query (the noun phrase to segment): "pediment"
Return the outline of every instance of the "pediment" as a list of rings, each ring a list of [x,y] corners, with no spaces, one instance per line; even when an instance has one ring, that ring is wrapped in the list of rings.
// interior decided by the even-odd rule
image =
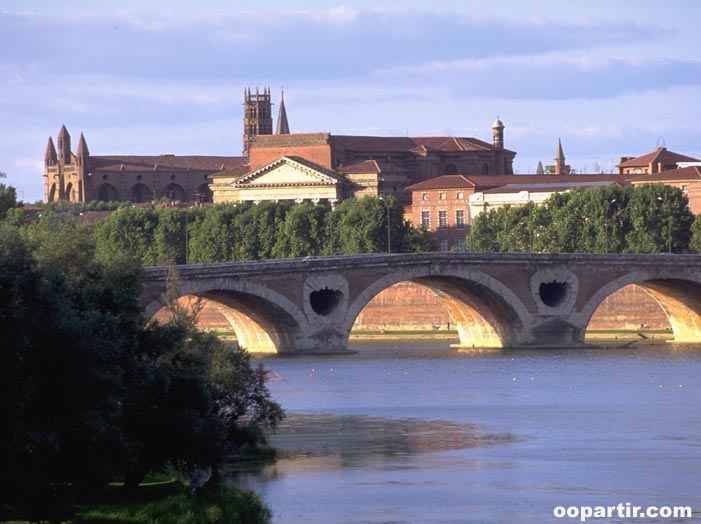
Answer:
[[[340,179],[330,170],[303,159],[294,159],[287,157],[283,157],[248,174],[233,183],[237,188],[260,187],[308,186],[335,186],[341,183]]]

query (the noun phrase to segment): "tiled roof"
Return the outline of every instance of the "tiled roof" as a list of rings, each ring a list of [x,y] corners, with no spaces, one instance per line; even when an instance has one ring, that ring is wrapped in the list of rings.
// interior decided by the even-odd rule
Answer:
[[[373,173],[389,173],[408,172],[408,170],[399,166],[385,162],[374,160],[366,160],[340,167],[340,172],[344,174]]]
[[[411,152],[418,153],[422,151],[452,152],[475,151],[492,152],[493,145],[475,138],[455,137],[389,137],[367,136],[332,135],[330,140],[347,150],[372,153],[373,152]]]
[[[477,185],[472,180],[462,175],[445,175],[433,178],[408,186],[406,189],[410,191],[422,190],[441,189],[466,188],[473,188]]]
[[[245,157],[204,156],[189,156],[159,155],[157,156],[90,156],[90,169],[97,171],[124,171],[139,172],[152,171],[156,169],[166,171],[192,171],[215,172],[230,169],[239,168],[245,164]]]
[[[476,175],[468,178],[463,175],[445,175],[434,178],[409,186],[408,190],[465,188],[474,187],[476,191],[489,191],[496,188],[503,188],[511,191],[538,190],[538,188],[561,188],[584,187],[598,185],[607,185],[615,183],[625,183],[629,179],[621,175],[612,174],[600,175],[593,175],[582,174],[578,175]]]
[[[654,151],[642,156],[631,159],[621,163],[618,167],[624,168],[629,167],[643,167],[648,165],[661,163],[664,165],[672,165],[678,162],[698,161],[698,159],[672,152],[664,148],[658,148]]]
[[[689,167],[669,170],[653,174],[641,174],[632,176],[628,175],[624,175],[627,183],[644,182],[653,182],[657,181],[662,182],[666,182],[676,180],[686,180],[701,179],[701,168],[697,166],[691,166]]]

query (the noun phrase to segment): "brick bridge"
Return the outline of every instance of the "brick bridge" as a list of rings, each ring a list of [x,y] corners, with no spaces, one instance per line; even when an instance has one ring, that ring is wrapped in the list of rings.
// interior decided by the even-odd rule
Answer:
[[[628,255],[473,253],[424,253],[420,254],[373,254],[217,264],[176,266],[177,295],[196,295],[212,301],[230,323],[241,345],[255,352],[342,352],[347,350],[350,330],[358,314],[371,299],[388,287],[404,280],[427,286],[434,291],[448,311],[459,334],[461,347],[574,347],[583,345],[586,328],[592,315],[605,298],[626,285],[636,284],[644,288],[661,306],[668,318],[677,342],[701,342],[701,257],[693,255]],[[145,313],[149,318],[162,308],[169,272],[168,267],[147,268],[142,298]]]

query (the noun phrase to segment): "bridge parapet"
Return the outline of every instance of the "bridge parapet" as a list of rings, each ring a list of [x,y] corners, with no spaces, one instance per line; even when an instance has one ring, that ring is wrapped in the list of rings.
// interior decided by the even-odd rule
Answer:
[[[248,348],[254,351],[325,352],[346,350],[351,327],[363,307],[381,291],[398,282],[413,281],[433,289],[454,320],[463,345],[479,347],[506,346],[571,347],[583,344],[587,324],[599,304],[608,296],[625,285],[638,284],[650,292],[666,311],[678,340],[701,341],[701,257],[696,255],[620,255],[513,253],[421,253],[417,254],[372,254],[181,266],[175,266],[181,294],[205,296],[236,312],[228,315],[234,329],[248,334]],[[151,316],[161,307],[170,268],[145,268],[143,300],[146,315]]]

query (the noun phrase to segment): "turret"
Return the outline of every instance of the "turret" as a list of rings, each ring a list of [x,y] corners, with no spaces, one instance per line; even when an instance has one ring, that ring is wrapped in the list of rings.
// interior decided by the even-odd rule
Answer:
[[[498,116],[492,127],[493,135],[493,144],[494,148],[499,149],[504,149],[504,126]]]
[[[89,156],[89,152],[83,133],[81,133],[77,150],[76,155],[77,162],[78,166],[82,167],[87,165],[87,161]]]
[[[58,161],[62,165],[71,163],[71,138],[64,124],[62,126],[57,137]]]
[[[49,137],[45,154],[45,166],[47,167],[55,165],[57,162],[57,153],[53,141],[51,137]]]

